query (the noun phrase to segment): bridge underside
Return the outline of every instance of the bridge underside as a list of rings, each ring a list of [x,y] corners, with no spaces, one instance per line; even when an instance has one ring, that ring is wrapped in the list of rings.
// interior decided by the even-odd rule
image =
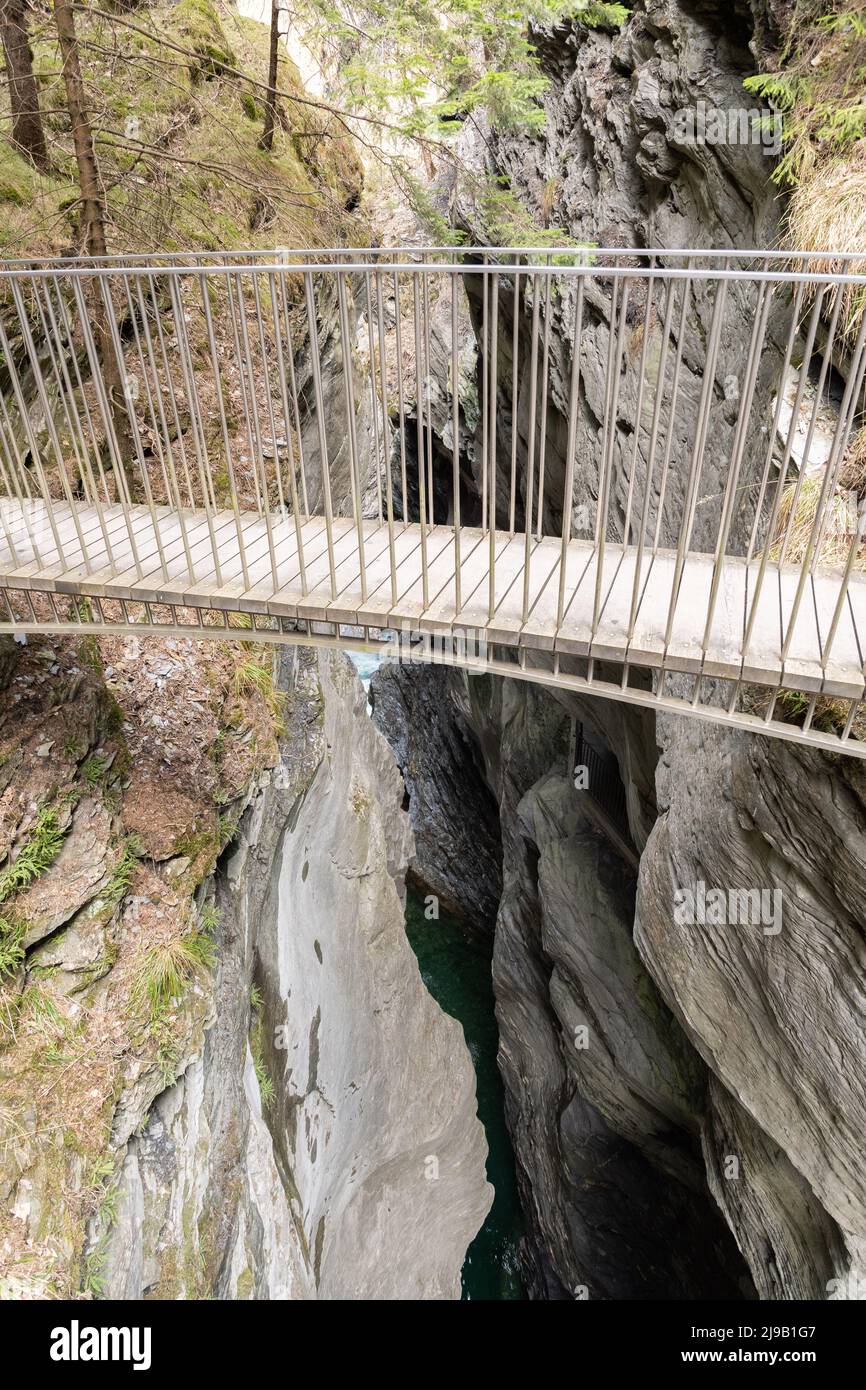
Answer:
[[[814,708],[817,698],[859,703],[864,693],[862,636],[866,638],[866,576],[852,576],[828,661],[821,656],[840,587],[837,574],[811,574],[784,662],[783,643],[800,579],[800,568],[770,565],[763,578],[747,651],[743,639],[759,566],[726,555],[714,607],[709,603],[714,569],[713,555],[688,554],[671,616],[675,553],[606,545],[600,587],[597,552],[591,542],[569,542],[561,591],[562,543],[552,536],[530,541],[528,575],[526,536],[497,532],[492,557],[489,532],[463,527],[459,533],[460,581],[458,596],[455,536],[452,527],[410,525],[363,522],[363,553],[353,521],[333,519],[330,550],[325,518],[312,517],[301,526],[304,573],[302,582],[296,523],[278,515],[115,506],[53,505],[53,520],[39,501],[28,502],[17,515],[7,499],[0,545],[0,589],[33,595],[62,595],[118,604],[110,615],[100,607],[99,627],[141,629],[121,604],[162,605],[190,610],[193,625],[203,611],[255,615],[277,621],[269,627],[254,620],[255,635],[268,640],[302,640],[288,625],[300,623],[309,639],[325,623],[341,645],[358,645],[358,635],[342,628],[469,637],[469,657],[458,664],[497,670],[645,704],[660,705],[863,755],[848,718],[844,735],[780,722],[772,699],[766,717],[718,700],[704,704],[697,694],[701,682],[728,682],[732,690],[768,695],[801,691]],[[0,630],[63,627],[54,604],[53,617],[10,608]],[[678,675],[696,677],[694,697],[670,690]],[[594,664],[618,663],[624,675],[612,686]],[[246,577],[238,531],[242,530]]]

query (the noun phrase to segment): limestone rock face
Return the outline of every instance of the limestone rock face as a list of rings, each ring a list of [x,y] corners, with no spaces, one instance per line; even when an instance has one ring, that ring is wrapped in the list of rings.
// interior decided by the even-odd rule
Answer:
[[[414,843],[410,869],[425,891],[435,893],[444,909],[462,917],[472,931],[492,931],[502,885],[497,805],[485,779],[483,760],[473,736],[460,723],[460,712],[448,693],[455,687],[446,680],[427,679],[429,673],[417,667],[388,665],[376,672],[370,684],[374,723],[387,738],[406,781]]]
[[[390,752],[366,715],[363,689],[343,657],[288,653],[283,664],[290,694],[287,738],[270,782],[248,812],[233,849],[218,871],[216,887],[224,940],[205,1050],[154,1107],[141,1131],[128,1143],[117,1223],[109,1236],[107,1289],[117,1296],[194,1296],[204,1285],[218,1298],[459,1298],[462,1259],[493,1198],[484,1176],[486,1145],[475,1111],[475,1077],[459,1024],[442,1013],[427,992],[405,935],[403,874],[411,851],[411,832],[401,807],[403,787]],[[204,1256],[204,1272],[190,1256],[190,1231]]]
[[[866,861],[866,779],[858,761],[834,759],[769,740],[724,734],[689,722],[660,721],[664,751],[657,779],[662,813],[642,859],[635,940],[660,988],[696,1047],[721,1083],[714,1087],[714,1118],[704,1140],[711,1174],[756,1275],[770,1296],[798,1296],[792,1289],[811,1287],[810,1297],[825,1295],[829,1276],[843,1277],[863,1243],[865,1210],[862,1147],[866,1102],[861,1063],[866,992],[863,898]],[[781,930],[757,925],[678,924],[672,893],[700,882],[715,889],[777,889],[781,894]],[[737,1181],[720,1179],[725,1153],[741,1156]],[[849,1254],[839,1267],[840,1236]],[[784,1161],[771,1164],[768,1156],[780,1150]]]
[[[491,693],[471,703],[486,742],[499,744],[497,783],[503,840],[503,891],[494,944],[494,980],[509,1117],[535,1249],[529,1284],[536,1294],[613,1298],[741,1296],[743,1271],[706,1189],[698,1147],[706,1074],[648,978],[631,941],[634,884],[628,866],[596,833],[572,781],[564,775],[569,717],[562,703],[544,690],[496,680]]]

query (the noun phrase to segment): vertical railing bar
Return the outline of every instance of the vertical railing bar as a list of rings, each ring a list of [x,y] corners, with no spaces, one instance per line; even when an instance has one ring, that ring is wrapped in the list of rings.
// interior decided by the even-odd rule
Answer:
[[[58,530],[48,487],[19,376],[6,332],[0,315],[0,344],[10,377],[21,423],[26,436],[37,475],[42,500],[45,506],[56,549],[64,568],[68,567]],[[19,457],[23,478],[27,478],[26,469],[19,453],[16,440],[15,449]],[[10,438],[14,439],[14,432],[10,430]],[[4,416],[6,411],[4,402]]]
[[[722,576],[724,557],[728,542],[748,431],[748,423],[752,408],[769,313],[774,293],[773,286],[767,282],[762,282],[759,287],[743,389],[723,502],[720,529],[715,552],[712,582],[702,643],[702,666],[706,655]]]
[[[425,373],[424,380],[427,402],[427,419],[426,423],[427,443],[427,500],[429,525],[431,529],[435,524],[434,450],[433,407],[432,391],[433,377],[430,312],[430,284],[432,271],[425,271],[422,275],[424,346]],[[424,265],[429,264],[426,254],[423,258]]]
[[[619,328],[617,335],[615,293],[613,297],[608,360],[611,371],[606,398],[607,428],[605,432],[606,451],[602,461],[602,482],[599,501],[600,512],[597,528],[597,567],[595,579],[592,624],[591,625],[588,679],[592,680],[594,665],[592,649],[601,615],[608,514],[616,443],[616,430],[622,365],[630,290],[629,282],[625,279],[622,289]],[[615,360],[610,359],[610,345],[616,339]]]
[[[606,530],[606,520],[601,503],[605,485],[605,471],[610,433],[611,404],[615,357],[617,349],[620,280],[615,278],[612,283],[611,292],[611,308],[606,359],[605,386],[603,406],[604,416],[602,423],[602,444],[599,463],[596,515],[594,529],[594,543],[597,549],[602,529]],[[626,282],[622,280],[622,288],[626,289]]]
[[[85,414],[93,444],[93,454],[96,458],[96,465],[99,470],[100,480],[103,487],[103,494],[107,504],[108,494],[108,486],[101,461],[100,451],[96,441],[96,433],[93,429],[93,424],[78,368],[78,357],[76,357],[70,322],[65,316],[65,308],[60,290],[60,285],[57,284],[57,277],[53,277],[54,281],[54,289],[60,309],[61,317],[64,321],[64,330],[70,350],[70,355],[75,367],[75,375]],[[103,507],[99,493],[99,485],[93,472],[93,462],[91,458],[81,422],[81,413],[75,409],[75,413],[78,418],[78,427],[81,434],[83,453],[90,476],[90,484],[92,484],[93,502],[99,522],[99,526],[106,548],[109,563],[114,565],[114,552]],[[49,292],[49,282],[46,281],[46,301],[53,330],[60,342],[60,329]],[[70,387],[70,397],[75,407],[75,390],[72,386],[70,375],[64,363],[64,374]]]
[[[678,403],[686,336],[688,306],[692,285],[691,278],[686,278],[683,282],[683,292],[669,415],[660,482],[659,500],[653,544],[653,556],[658,552],[673,447],[675,414]],[[692,259],[687,260],[687,268],[691,269]]]
[[[195,498],[183,429],[174,386],[174,373],[169,357],[163,325],[163,317],[158,302],[154,277],[149,274],[148,278],[154,310],[154,316],[164,376],[181,463],[187,491],[187,504],[190,509],[195,509]],[[173,472],[176,477],[170,440],[170,431],[166,431],[166,441]],[[240,358],[239,344],[235,342],[236,361]],[[226,276],[226,283],[230,292],[230,278]],[[166,279],[170,285],[170,274],[166,271]]]
[[[429,606],[426,537],[426,503],[423,418],[422,413],[421,362],[421,333],[419,295],[419,273],[417,269],[412,271],[413,283],[413,301],[416,365],[416,391],[417,399],[416,422],[418,479],[419,487],[419,510],[422,574],[422,596],[424,610]]]
[[[186,328],[181,288],[177,285],[177,277],[169,274],[169,292],[175,323],[175,333],[192,429],[193,439],[199,471],[203,502],[217,584],[222,586],[222,573],[214,522],[215,508],[211,492],[209,464],[205,442],[201,431],[200,410]]]
[[[226,460],[236,532],[242,569],[244,588],[249,590],[250,582],[232,453],[223,395],[223,384],[209,295],[207,272],[206,268],[196,277],[199,281],[210,355],[212,360],[221,431]],[[188,562],[191,563],[186,533],[184,527],[184,539]]]
[[[253,273],[252,277],[259,343],[262,365],[262,378],[265,389],[269,424],[271,429],[274,467],[277,485],[278,505],[281,516],[285,518],[286,508],[279,451],[276,434],[276,422],[268,366],[269,355],[266,343],[258,273]],[[275,320],[274,329],[278,333],[278,325]]]
[[[564,617],[565,595],[568,549],[571,538],[577,422],[580,382],[580,353],[583,325],[585,286],[585,276],[581,275],[579,280],[575,309],[571,380],[570,386],[566,466],[562,519],[562,535],[558,589],[556,631],[558,635]]]
[[[24,465],[7,409],[4,396],[0,392],[0,410],[2,414],[3,427],[0,431],[4,454],[21,514],[37,563],[42,564],[41,552],[31,525],[32,498],[25,472]],[[8,354],[4,344],[4,352],[8,361]]]
[[[233,284],[234,274],[226,274],[225,279],[228,305],[238,378],[239,388],[247,439],[253,471],[253,477],[255,488],[255,505],[257,511],[261,516],[263,509],[267,510],[267,499],[262,500],[260,495],[256,445],[254,436],[252,419],[254,412],[250,411],[247,398],[248,386],[239,327],[239,317],[235,307],[235,292],[242,299],[242,287],[239,283],[236,290]]]
[[[402,502],[402,518],[404,530],[409,523],[408,507],[406,444],[406,430],[403,364],[399,270],[394,270],[395,307],[395,340],[397,364],[397,377],[400,447]]]
[[[385,474],[385,495],[389,545],[389,557],[392,605],[396,605],[397,597],[393,494],[392,459],[387,392],[386,353],[386,341],[382,274],[377,269],[374,273],[375,282],[380,370],[380,382],[383,428]]]
[[[92,477],[88,477],[88,457],[86,443],[82,454],[79,444],[79,439],[83,443],[80,418],[77,410],[70,411],[68,398],[72,393],[71,384],[60,344],[61,340],[59,330],[48,295],[49,285],[47,279],[41,287],[39,281],[34,281],[32,287],[44,341],[46,345],[59,401],[70,437],[76,461],[78,473],[84,488],[86,503],[92,504],[91,493]],[[46,305],[49,313],[46,318]]]
[[[514,275],[512,342],[512,409],[511,432],[511,461],[509,507],[509,535],[513,538],[515,531],[517,464],[519,389],[519,321],[521,309],[520,290],[520,272],[516,269]],[[519,266],[519,257],[515,257],[515,263]]]
[[[525,524],[522,623],[526,623],[529,612],[530,578],[530,566],[532,546],[532,525],[535,449],[535,433],[538,367],[538,337],[540,306],[539,283],[537,274],[533,274],[533,306],[530,351],[530,399],[528,441],[524,499],[524,520]]]
[[[298,444],[298,465],[300,474],[301,496],[304,512],[304,518],[307,522],[310,517],[300,411],[294,362],[294,352],[286,288],[286,272],[282,271],[280,280],[281,300],[286,337],[286,352],[285,357],[288,369],[290,398],[293,408]]]
[[[832,499],[835,490],[849,431],[849,408],[859,389],[854,383],[854,376],[849,376],[839,414],[819,500],[802,564],[795,598],[782,646],[782,666],[787,659],[810,569],[818,534],[822,527],[824,509],[828,499]],[[866,315],[863,321],[852,361],[859,362],[858,375],[866,369],[866,352],[862,349],[866,338]]]
[[[142,329],[139,325],[139,315],[132,293],[130,276],[123,276],[123,281],[129,320],[132,325],[137,359],[144,389],[150,425],[156,445],[167,502],[171,503],[171,491],[157,416],[142,347]],[[141,311],[142,317],[145,311],[142,304]],[[140,288],[136,277],[136,288]]]
[[[336,584],[334,558],[333,521],[327,439],[324,416],[324,408],[314,292],[311,271],[304,271],[304,281],[315,400],[320,451],[323,498],[324,502],[330,583],[332,600],[336,598]]]
[[[459,350],[459,303],[460,279],[456,271],[452,274],[451,331],[452,415],[452,433],[453,513],[455,572],[455,610],[458,614],[462,608],[460,480],[459,411],[459,379],[460,373]]]
[[[637,617],[644,552],[648,540],[649,514],[660,426],[668,357],[676,295],[675,282],[671,281],[668,286],[667,299],[656,383],[653,416],[647,455],[647,464],[643,501],[635,559],[635,566],[626,643],[627,651],[633,639]]]
[[[850,701],[848,713],[844,727],[840,737],[840,742],[844,743],[848,741],[858,711],[862,704],[862,698]]]
[[[110,501],[110,496],[95,428],[79,366],[77,353],[74,347],[74,330],[68,306],[62,295],[59,276],[51,276],[56,294],[58,315],[70,347],[70,354],[76,382],[76,386],[87,423],[91,442],[102,488],[104,501],[108,505]]]
[[[267,517],[270,513],[270,499],[255,389],[256,385],[254,376],[249,334],[248,318],[244,296],[242,279],[243,271],[238,271],[237,275],[236,298],[241,340],[243,367],[248,383],[247,399],[249,403],[253,446],[253,461],[257,485],[260,490],[262,513]]]
[[[272,579],[275,592],[279,587],[278,570],[273,532],[273,522],[267,472],[264,456],[255,390],[255,383],[252,376],[252,357],[250,346],[248,320],[243,292],[242,271],[238,273],[237,297],[238,311],[246,362],[250,376],[249,385],[249,398],[253,409],[252,420],[256,450],[256,462],[260,478],[262,502]]]
[[[723,318],[727,299],[727,281],[719,281],[717,285],[696,425],[696,434],[683,517],[683,524],[678,542],[664,642],[665,655],[670,643],[686,556],[691,539],[697,502],[700,475],[703,462]]]
[[[98,278],[105,311],[109,335],[120,373],[125,383],[125,393],[126,413],[140,472],[146,502],[150,516],[163,575],[168,576],[160,528],[154,506],[149,476],[143,451],[136,413],[129,400],[128,378],[126,373],[122,345],[113,308],[109,287],[101,274]]]
[[[539,439],[538,497],[536,534],[539,541],[542,534],[547,436],[548,401],[549,393],[549,358],[550,336],[551,302],[553,275],[546,275],[545,291],[543,353],[541,392],[541,411]],[[544,261],[549,268],[553,262],[549,254]]]
[[[488,369],[489,359],[488,337],[489,329],[489,286],[487,273],[482,273],[482,324],[480,364],[481,368],[481,409],[482,439],[481,443],[482,473],[481,481],[482,491],[482,532],[486,531],[488,523],[488,484],[487,471],[489,418],[488,407],[489,373]],[[489,264],[486,254],[482,258],[482,266]]]
[[[9,546],[15,568],[19,567],[22,562],[10,528],[7,514],[11,509],[9,505],[14,500],[10,489],[9,478],[6,467],[5,458],[7,453],[5,441],[0,432],[0,442],[2,442],[2,452],[4,457],[0,459],[0,473],[5,491],[5,495],[0,501],[0,517],[7,542]],[[23,516],[23,507],[19,501],[19,515]]]
[[[277,357],[277,370],[288,450],[290,494],[300,572],[302,595],[307,596],[306,568],[304,556],[302,526],[299,509],[299,502],[292,435],[291,411],[287,386],[287,375],[282,342],[282,319],[274,272],[270,272],[268,276],[275,330],[275,345]],[[280,279],[283,280],[284,272],[280,272]]]
[[[799,319],[806,285],[800,283],[798,287],[794,302],[772,424],[769,431],[769,437],[761,483],[755,509],[755,515],[746,554],[747,567],[751,562],[755,549],[770,471],[776,450],[776,439],[784,403],[784,389],[799,329]],[[779,474],[780,481],[785,478],[791,454],[791,447],[796,429],[797,413],[792,411],[783,464]],[[767,533],[768,538],[772,537],[783,490],[777,485],[775,501],[772,511],[772,517]],[[817,330],[817,320],[813,317],[813,322]],[[810,339],[814,343],[814,333]]]
[[[341,350],[349,448],[350,474],[354,518],[358,541],[362,601],[366,601],[367,595],[364,537],[356,427],[354,394],[352,378],[353,367],[344,272],[337,269],[336,274],[340,328]],[[369,272],[364,272],[366,285],[368,309],[372,313],[368,278]],[[375,365],[371,356],[371,372],[375,375]]]
[[[815,392],[815,398],[804,445],[802,462],[797,472],[797,478],[792,498],[788,522],[777,561],[780,566],[784,563],[794,524],[815,430],[822,403],[822,397],[829,367],[832,361],[835,336],[843,297],[837,294]],[[804,386],[809,374],[811,355],[804,358],[800,373],[800,383]],[[799,406],[792,416],[791,424],[795,427],[799,419]],[[794,442],[789,431],[789,443]],[[802,396],[798,395],[798,400],[802,401]]]
[[[857,526],[853,535],[839,592],[829,630],[821,654],[822,673],[825,679],[830,657],[837,633],[843,610],[847,602],[851,576],[866,530],[866,510],[861,502]]]
[[[836,480],[846,454],[851,432],[858,413],[857,398],[860,388],[855,388],[850,394],[846,408],[840,410],[840,418],[844,423],[840,430],[838,421],[831,450],[831,458],[828,462],[828,468],[832,459],[838,457],[839,467],[836,471]],[[855,352],[850,359],[850,380],[859,380],[866,384],[866,345],[861,348],[859,363]],[[818,533],[811,566],[813,573],[817,567],[824,541],[829,514],[825,510],[825,515]]]
[[[647,285],[647,301],[639,371],[639,381],[636,407],[633,448],[625,515],[625,521],[623,543],[623,554],[628,549],[631,531],[631,514],[635,487],[637,462],[642,421],[649,339],[651,331],[654,308],[654,296],[655,278],[653,272],[656,265],[656,257],[650,257]]]
[[[173,502],[180,527],[186,562],[192,582],[196,583],[196,574],[191,552],[183,510],[183,505],[170,435],[170,431],[163,401],[163,394],[159,387],[159,374],[142,286],[143,277],[136,276],[136,288],[149,363],[153,374],[154,388],[153,396],[159,418],[159,424],[168,464],[168,476],[171,486],[167,489],[169,498]],[[161,334],[160,314],[156,292],[156,286],[152,275],[148,275],[149,296],[158,328],[158,338]]]
[[[767,569],[774,541],[776,525],[785,487],[787,467],[783,467],[779,474],[772,508],[768,524],[744,635],[743,648],[744,660],[749,646]],[[853,380],[850,376],[840,410],[830,456],[825,467],[825,475],[821,498],[825,495],[825,488],[835,465],[844,417],[850,403]],[[858,361],[866,336],[866,320],[865,318],[852,361]],[[792,415],[791,430],[796,427],[796,416]],[[801,573],[802,584],[799,591],[801,596],[805,581]],[[822,503],[819,498],[819,507],[816,511],[816,520]],[[796,318],[792,326],[792,334],[796,328]],[[814,341],[811,331],[812,325],[810,321],[810,338]],[[789,458],[788,448],[784,457]]]
[[[12,294],[19,317],[22,334],[34,377],[49,436],[56,460],[65,499],[70,511],[87,573],[91,572],[90,558],[81,528],[79,518],[70,487],[65,464],[35,346],[18,282],[14,278],[11,282]]]
[[[378,519],[381,525],[383,518],[381,476],[380,439],[374,334],[370,270],[363,271],[363,278],[366,308],[369,359],[370,365],[370,379],[371,411],[374,440],[374,453],[376,464],[376,486]]]
[[[491,349],[490,358],[490,379],[489,400],[490,418],[488,434],[490,481],[489,488],[489,621],[493,620],[495,608],[496,514],[497,427],[498,320],[499,274],[495,270],[490,278],[490,305],[491,311],[490,334]]]
[[[9,446],[8,453],[10,469],[15,480],[18,493],[31,500],[33,499],[29,476],[7,408],[4,395],[0,392],[0,410],[2,410],[5,431]],[[25,432],[27,434],[27,425],[22,421]],[[8,357],[8,352],[4,350],[4,356]]]

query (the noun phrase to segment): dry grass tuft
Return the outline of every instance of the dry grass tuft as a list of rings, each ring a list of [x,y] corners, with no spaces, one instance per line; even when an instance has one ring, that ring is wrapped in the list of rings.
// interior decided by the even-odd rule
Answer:
[[[787,214],[789,243],[798,250],[831,253],[812,263],[811,268],[817,273],[831,273],[843,270],[858,274],[866,274],[866,146],[862,141],[848,154],[823,164],[815,146],[810,146],[800,178],[792,192]],[[846,339],[851,343],[855,340],[866,310],[866,287],[850,285],[844,288],[841,321]],[[831,252],[858,251],[863,249],[864,257],[843,266]],[[838,290],[834,289],[828,297],[828,308],[832,311]]]
[[[788,542],[785,552],[785,563],[798,564],[805,560],[823,483],[822,475],[803,478],[795,511],[796,479],[784,490],[780,507],[775,543],[770,557],[779,560],[783,539],[788,534]],[[838,570],[846,565],[852,541],[852,526],[856,526],[856,509],[853,513],[849,491],[837,490],[831,502],[820,552],[820,564]],[[862,551],[855,561],[854,568],[859,571],[866,570],[866,556]]]

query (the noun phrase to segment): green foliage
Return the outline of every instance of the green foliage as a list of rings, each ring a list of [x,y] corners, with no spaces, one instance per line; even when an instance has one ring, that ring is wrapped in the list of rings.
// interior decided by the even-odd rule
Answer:
[[[221,916],[219,909],[213,904],[207,904],[202,910],[199,917],[199,924],[200,930],[210,936],[214,933],[220,924]]]
[[[208,0],[179,0],[175,12],[176,22],[179,33],[189,47],[193,49],[200,59],[199,67],[191,69],[193,76],[218,74],[224,67],[236,66],[236,58],[223,29],[217,7]]]
[[[275,1087],[273,1081],[268,1073],[262,1056],[254,1053],[253,1058],[255,1072],[259,1088],[262,1107],[264,1111],[268,1111],[273,1105],[275,1098]]]
[[[273,1080],[268,1072],[264,1058],[263,1037],[263,1021],[260,1015],[254,1022],[250,1035],[250,1048],[263,1111],[267,1112],[273,1105],[277,1093]],[[254,985],[250,991],[251,1005],[254,1011],[258,1013],[262,1001],[260,992]]]
[[[0,919],[0,979],[15,972],[23,961],[25,953],[23,943],[26,928],[23,923],[4,917]]]
[[[119,1182],[115,1181],[103,1190],[104,1179],[112,1176],[115,1168],[114,1161],[106,1156],[95,1161],[91,1174],[91,1186],[96,1196],[103,1194],[95,1220],[101,1232],[97,1242],[84,1260],[81,1281],[81,1291],[96,1299],[103,1294],[105,1285],[105,1268],[107,1261],[110,1233],[116,1223],[119,1195]]]
[[[627,7],[618,3],[604,3],[593,0],[578,0],[572,17],[591,28],[618,28],[626,22],[630,13]]]
[[[49,808],[42,808],[38,813],[35,825],[27,842],[14,861],[0,873],[0,902],[4,901],[14,893],[26,888],[51,866],[61,849],[66,832],[58,829],[56,812]]]
[[[243,90],[240,97],[241,105],[245,115],[252,121],[256,121],[260,119],[261,113],[254,97],[249,90]],[[228,483],[228,474],[226,474],[226,479]]]
[[[797,8],[780,62],[780,71],[760,73],[744,79],[744,89],[762,99],[783,116],[782,129],[783,156],[772,175],[780,185],[795,186],[815,171],[817,165],[840,156],[850,156],[866,135],[866,67],[862,43],[866,32],[866,9],[859,0],[835,0],[835,9],[830,13],[817,14]]]
[[[828,14],[820,16],[817,21],[819,27],[827,32],[853,36],[857,38],[866,38],[866,6],[859,13],[850,11],[839,14]]]
[[[138,848],[136,838],[131,836],[124,842],[121,854],[103,891],[101,897],[114,905],[118,904],[124,898],[130,887],[137,863],[136,849]]]
[[[110,760],[102,756],[94,754],[85,761],[80,770],[81,777],[87,787],[93,789],[100,784]]]
[[[745,90],[767,101],[780,111],[790,111],[796,103],[798,88],[797,79],[782,74],[762,73],[745,78],[743,84]]]
[[[157,1023],[174,1000],[181,998],[192,979],[201,972],[212,969],[217,957],[216,946],[208,934],[202,931],[194,930],[162,944],[149,947],[141,953],[131,991],[131,1001],[135,1010],[148,1016],[153,1023]]]
[[[234,697],[239,701],[246,697],[257,695],[261,698],[275,724],[277,734],[284,732],[282,716],[286,697],[277,687],[272,664],[268,665],[250,655],[242,654],[236,665],[234,675]]]
[[[382,113],[405,134],[440,141],[454,134],[463,122],[482,110],[494,128],[539,131],[545,122],[540,102],[547,87],[532,40],[532,29],[573,21],[592,28],[616,28],[627,20],[629,11],[625,5],[594,0],[534,0],[529,4],[515,4],[508,0],[405,0],[398,5],[387,0],[308,0],[296,12],[314,47],[320,44],[351,55],[342,62],[332,99],[349,108]]]

